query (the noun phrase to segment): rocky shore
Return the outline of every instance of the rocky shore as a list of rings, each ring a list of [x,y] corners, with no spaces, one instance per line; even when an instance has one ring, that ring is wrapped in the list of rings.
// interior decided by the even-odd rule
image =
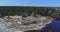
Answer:
[[[45,17],[45,16],[39,16],[40,17],[28,16],[28,17],[22,17],[22,16],[10,16],[10,19],[7,18],[7,16],[5,16],[4,18],[0,18],[0,22],[4,24],[3,27],[5,27],[5,28],[3,28],[3,31],[4,29],[8,29],[9,28],[10,29],[10,28],[15,28],[12,30],[16,29],[21,31],[29,31],[31,30],[34,31],[35,30],[41,29],[46,26],[44,26],[50,23],[53,21],[53,18]],[[0,26],[1,28],[0,29],[2,29],[2,27]],[[22,19],[22,18],[24,18]],[[4,26],[4,25],[6,25]],[[1,24],[2,25],[2,24]]]

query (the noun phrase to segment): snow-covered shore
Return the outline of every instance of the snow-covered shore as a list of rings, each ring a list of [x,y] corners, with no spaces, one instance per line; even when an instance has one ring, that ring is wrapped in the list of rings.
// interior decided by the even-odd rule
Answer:
[[[42,28],[46,26],[44,25],[46,25],[52,22],[53,20],[53,18],[46,17],[42,16],[37,17],[37,18],[33,16],[29,16],[22,19],[22,17],[20,16],[11,16],[10,15],[11,19],[7,19],[7,16],[3,17],[5,18],[0,18],[0,22],[2,22],[2,23],[6,25],[4,26],[3,24],[4,28],[6,26],[6,28],[11,28],[11,27],[22,31],[33,30],[37,30]],[[1,25],[0,25],[1,28],[3,26]],[[23,25],[26,24],[27,24],[27,25]],[[35,22],[34,23],[34,21],[35,21]],[[20,25],[20,23],[21,23],[21,24]],[[30,25],[28,25],[28,24],[29,24]],[[4,30],[4,29],[3,28],[3,30]]]

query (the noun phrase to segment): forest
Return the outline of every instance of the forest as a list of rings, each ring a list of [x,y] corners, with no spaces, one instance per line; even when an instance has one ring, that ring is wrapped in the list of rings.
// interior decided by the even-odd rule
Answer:
[[[35,16],[35,14],[46,16],[51,16],[56,14],[60,15],[60,12],[58,6],[57,8],[53,7],[36,7],[24,6],[0,6],[0,16],[10,16],[19,15],[24,16],[22,15],[26,16],[24,15],[28,16],[32,14],[33,12]]]

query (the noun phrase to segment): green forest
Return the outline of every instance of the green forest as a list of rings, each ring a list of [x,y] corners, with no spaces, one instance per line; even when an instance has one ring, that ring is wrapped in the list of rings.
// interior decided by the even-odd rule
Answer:
[[[34,14],[36,14],[46,16],[50,16],[55,13],[59,13],[57,14],[60,15],[60,11],[58,10],[60,8],[57,8],[57,9],[56,11],[55,7],[32,7],[28,6],[30,7],[26,6],[0,6],[0,16],[10,16],[19,15],[23,15],[21,16],[25,15],[29,16],[30,15],[34,12]]]

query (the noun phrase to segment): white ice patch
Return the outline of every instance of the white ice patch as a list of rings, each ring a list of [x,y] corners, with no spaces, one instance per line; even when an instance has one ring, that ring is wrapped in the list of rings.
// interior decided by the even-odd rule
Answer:
[[[4,24],[0,22],[0,30],[6,28],[5,24]]]
[[[22,24],[22,22],[17,22],[18,24]]]

